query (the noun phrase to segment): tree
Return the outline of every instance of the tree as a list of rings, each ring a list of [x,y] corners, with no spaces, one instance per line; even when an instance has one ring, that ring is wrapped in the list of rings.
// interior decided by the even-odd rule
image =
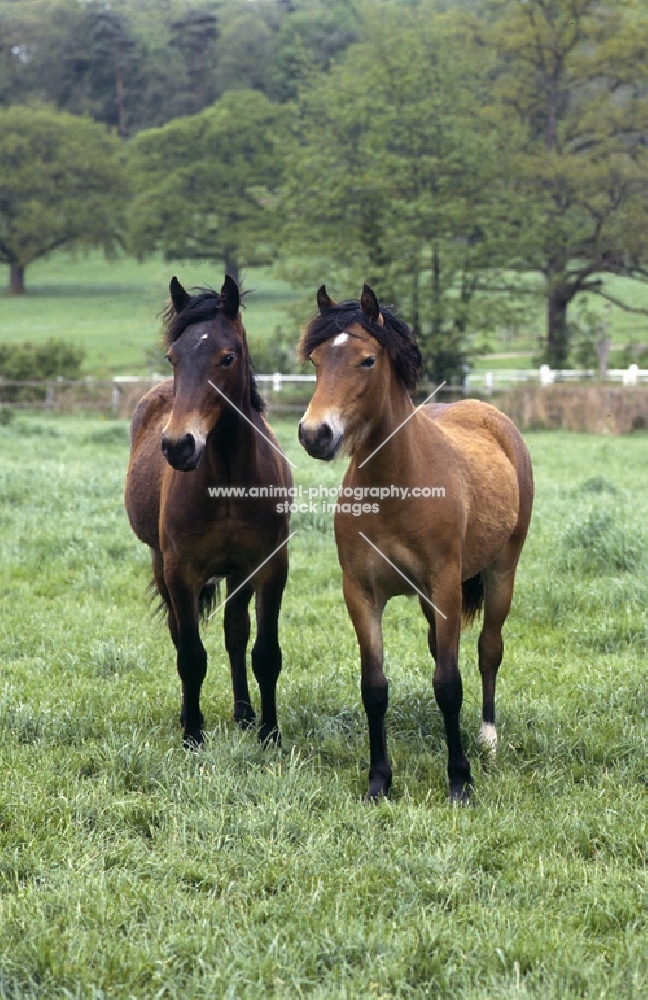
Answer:
[[[123,140],[128,136],[128,128],[126,104],[126,73],[132,60],[135,43],[124,17],[112,10],[110,4],[95,3],[89,10],[92,21],[92,35],[91,50],[93,69],[101,68],[100,78],[107,74],[108,83],[102,89],[112,96],[107,100],[104,120],[117,125],[118,133]]]
[[[418,334],[426,375],[438,381],[458,375],[466,359],[468,333],[496,320],[495,307],[505,303],[488,296],[488,287],[497,277],[497,267],[507,260],[511,196],[500,178],[500,140],[480,103],[487,69],[482,54],[468,45],[460,23],[426,3],[414,9],[373,4],[359,32],[362,42],[347,49],[344,59],[329,74],[318,77],[302,96],[299,133],[289,156],[285,210],[288,253],[297,258],[287,269],[293,280],[335,288],[336,281],[350,289],[369,279],[384,300],[397,302]]]
[[[24,273],[27,265],[57,249],[99,246],[111,253],[121,241],[123,230],[123,205],[127,190],[119,142],[101,126],[91,121],[47,108],[14,106],[8,109],[0,109],[0,263],[10,265],[10,291],[15,294],[24,292]]]
[[[140,133],[132,143],[131,158],[135,198],[130,213],[130,247],[140,257],[162,248],[166,259],[205,259],[223,261],[227,271],[238,280],[240,266],[270,260],[276,227],[275,195],[283,174],[283,153],[286,141],[287,109],[270,103],[261,93],[253,91],[231,91],[210,108],[197,115],[175,120],[161,128]]]
[[[265,91],[267,68],[275,44],[274,4],[248,2],[244,4],[231,3],[224,9],[220,36],[216,48],[216,84],[220,95],[232,89],[252,89]]]
[[[351,0],[302,0],[298,3],[290,3],[279,25],[273,51],[265,71],[265,89],[270,98],[282,101],[297,99],[299,87],[316,71],[328,71],[333,61],[351,44],[356,41],[359,22],[356,6]]]
[[[539,272],[545,283],[547,306],[546,361],[557,369],[565,366],[569,348],[568,307],[583,292],[595,293],[626,309],[632,306],[610,293],[604,275],[622,275],[648,281],[648,63],[644,46],[648,23],[632,0],[617,0],[613,5],[595,0],[490,0],[487,7],[490,22],[476,22],[476,34],[499,54],[495,91],[503,111],[500,121],[514,114],[523,129],[519,150],[508,158],[508,174],[527,207],[520,219],[520,238],[517,247],[519,269]]]
[[[216,61],[215,44],[219,35],[218,20],[214,10],[192,7],[171,23],[171,35],[172,47],[182,55],[187,82],[187,90],[186,99],[191,100],[191,106],[184,113],[201,112],[216,96],[215,91],[213,65]]]

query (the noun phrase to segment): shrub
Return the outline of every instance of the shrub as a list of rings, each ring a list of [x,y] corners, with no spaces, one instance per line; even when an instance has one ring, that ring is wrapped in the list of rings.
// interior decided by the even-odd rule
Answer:
[[[9,381],[42,381],[58,378],[73,380],[80,377],[81,366],[85,356],[84,349],[65,340],[50,338],[45,343],[35,344],[28,341],[15,344],[7,343],[0,345],[0,378]],[[6,401],[34,401],[45,398],[45,387],[10,386],[3,389],[3,396]]]

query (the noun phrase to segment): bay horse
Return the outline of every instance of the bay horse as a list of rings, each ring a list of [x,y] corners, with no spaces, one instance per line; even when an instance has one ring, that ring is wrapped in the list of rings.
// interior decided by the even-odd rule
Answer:
[[[125,503],[132,530],[152,551],[153,583],[167,611],[168,627],[177,652],[177,667],[182,685],[181,723],[185,745],[194,747],[203,744],[203,716],[200,709],[200,694],[208,661],[199,631],[199,617],[215,604],[216,581],[225,577],[227,600],[224,613],[225,646],[230,660],[235,720],[245,728],[255,724],[248,685],[246,655],[250,631],[249,604],[255,594],[257,631],[251,662],[260,689],[261,709],[260,741],[280,741],[276,710],[276,685],[283,661],[278,639],[278,618],[287,575],[288,514],[278,512],[276,499],[254,497],[261,486],[290,487],[293,483],[288,463],[263,415],[263,404],[252,373],[245,330],[239,313],[240,295],[236,282],[227,274],[220,293],[206,289],[190,296],[175,277],[170,282],[171,303],[165,314],[165,339],[174,377],[155,386],[139,402],[131,422],[131,452],[126,482]]]
[[[415,408],[409,394],[414,390],[421,357],[412,330],[389,309],[381,308],[372,289],[365,284],[360,299],[334,303],[322,285],[317,294],[318,313],[308,324],[300,342],[301,359],[314,362],[317,388],[299,426],[299,440],[311,456],[328,462],[343,450],[351,459],[342,484],[346,495],[381,502],[337,505],[333,526],[343,578],[343,595],[358,639],[361,662],[361,693],[369,728],[370,759],[368,800],[389,794],[392,778],[384,729],[389,687],[383,669],[382,615],[388,599],[398,594],[417,594],[428,625],[428,645],[435,664],[433,683],[436,700],[443,716],[448,750],[449,793],[452,801],[468,802],[472,784],[470,765],[463,751],[459,723],[463,692],[458,657],[461,624],[483,609],[483,625],[478,644],[483,700],[480,739],[494,750],[497,740],[494,705],[496,678],[503,654],[502,627],[510,608],[517,564],[530,521],[533,496],[532,467],[527,449],[515,425],[493,406],[473,399]]]

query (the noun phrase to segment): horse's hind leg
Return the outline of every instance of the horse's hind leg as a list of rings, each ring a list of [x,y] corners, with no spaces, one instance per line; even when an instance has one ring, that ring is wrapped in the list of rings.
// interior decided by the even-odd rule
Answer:
[[[152,550],[152,566],[155,586],[167,611],[167,622],[174,646],[177,648],[178,642],[178,630],[170,595],[164,577],[164,566],[162,553],[156,550]]]
[[[231,596],[231,591],[235,589],[235,582],[228,579],[227,586],[228,597],[224,613],[224,623],[225,643],[230,662],[234,704],[234,720],[245,729],[255,723],[255,715],[251,703],[248,685],[246,655],[250,632],[249,604],[253,592],[251,584],[247,584]]]
[[[479,669],[482,681],[482,719],[478,739],[481,744],[495,751],[498,739],[495,723],[495,694],[497,673],[503,656],[502,628],[509,612],[513,594],[514,580],[517,557],[517,553],[513,560],[510,555],[500,561],[504,564],[498,566],[499,561],[486,569],[482,574],[484,586],[484,609],[483,626],[478,642]]]
[[[286,553],[282,549],[269,565],[270,571],[261,581],[257,590],[255,603],[257,627],[257,634],[251,656],[253,671],[259,687],[261,703],[261,724],[258,735],[260,742],[264,743],[270,740],[280,745],[281,740],[276,711],[276,686],[282,666],[282,654],[278,638],[278,622],[283,592],[286,583],[288,566]]]
[[[459,670],[458,661],[462,603],[460,577],[455,567],[448,567],[440,576],[432,590],[436,610],[429,605],[420,602],[430,626],[428,640],[436,665],[433,680],[435,698],[443,716],[448,750],[448,766],[449,792],[451,801],[465,803],[469,801],[472,782],[469,763],[462,748],[459,721],[463,698],[462,680]]]

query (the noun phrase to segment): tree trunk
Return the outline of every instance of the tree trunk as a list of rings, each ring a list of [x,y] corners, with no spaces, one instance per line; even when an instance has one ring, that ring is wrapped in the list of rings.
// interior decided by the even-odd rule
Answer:
[[[24,273],[25,269],[23,265],[11,264],[10,267],[9,290],[9,294],[14,295],[25,294]]]
[[[224,265],[226,274],[229,274],[240,287],[240,270],[234,252],[228,248],[224,253]]]
[[[569,294],[563,285],[558,285],[549,292],[547,303],[547,337],[546,360],[551,369],[562,369],[566,367],[569,349],[569,342],[567,320],[567,311],[570,300]]]

